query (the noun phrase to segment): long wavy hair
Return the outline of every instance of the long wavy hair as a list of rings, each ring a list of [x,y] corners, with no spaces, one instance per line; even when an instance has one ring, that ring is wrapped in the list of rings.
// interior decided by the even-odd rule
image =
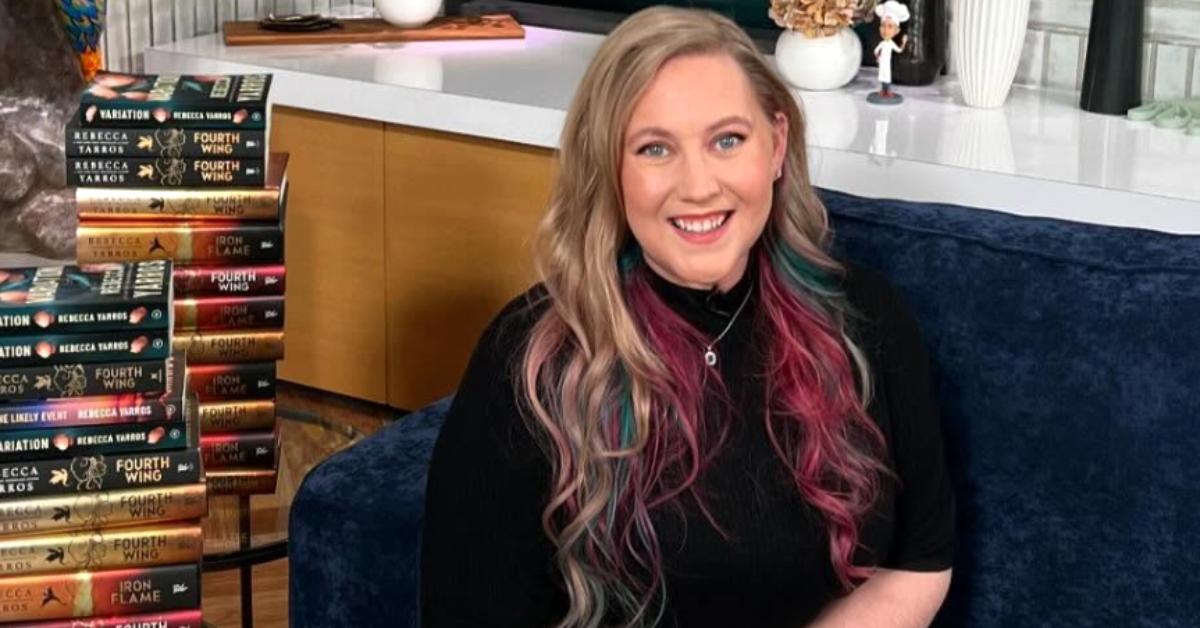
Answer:
[[[769,344],[766,372],[769,404],[763,419],[776,454],[790,472],[799,495],[820,512],[827,526],[830,562],[847,591],[869,575],[869,568],[853,563],[861,523],[877,496],[886,468],[884,438],[865,412],[871,393],[870,371],[862,352],[846,334],[848,307],[838,287],[844,270],[827,254],[828,217],[807,176],[803,117],[792,95],[738,25],[714,13],[657,6],[630,16],[607,37],[584,75],[564,124],[550,205],[534,239],[535,265],[550,303],[535,324],[516,369],[517,392],[528,423],[552,465],[552,488],[541,521],[555,548],[570,606],[558,625],[591,627],[618,621],[627,626],[656,625],[667,603],[660,548],[650,513],[690,494],[712,522],[696,480],[724,439],[726,422],[718,411],[705,414],[701,399],[724,391],[696,357],[707,339],[668,307],[646,281],[648,272],[625,220],[619,177],[622,139],[634,105],[663,63],[682,54],[726,54],[742,68],[767,118],[781,111],[790,122],[782,177],[775,182],[770,219],[753,253],[759,308],[757,319]]]

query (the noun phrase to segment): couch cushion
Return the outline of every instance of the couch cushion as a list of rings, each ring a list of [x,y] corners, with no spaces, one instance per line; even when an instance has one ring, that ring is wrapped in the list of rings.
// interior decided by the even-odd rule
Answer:
[[[885,274],[910,303],[932,357],[958,499],[959,547],[951,595],[940,619],[953,626],[1200,626],[1200,464],[1200,272],[1200,238],[1031,218],[944,205],[887,202],[822,191],[833,218],[837,252]]]

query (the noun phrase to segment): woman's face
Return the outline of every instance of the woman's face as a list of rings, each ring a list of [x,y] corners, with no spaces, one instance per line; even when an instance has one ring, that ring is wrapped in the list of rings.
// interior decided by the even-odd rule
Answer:
[[[664,64],[635,106],[623,138],[620,178],[626,219],[650,266],[667,280],[686,287],[730,289],[744,274],[750,250],[764,229],[770,213],[776,172],[783,166],[789,122],[781,112],[769,118],[756,101],[748,79],[733,59],[723,53],[679,56]]]

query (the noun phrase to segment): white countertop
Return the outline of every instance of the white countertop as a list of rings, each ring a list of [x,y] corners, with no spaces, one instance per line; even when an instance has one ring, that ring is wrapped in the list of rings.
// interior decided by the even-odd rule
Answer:
[[[907,98],[900,107],[876,107],[865,102],[865,94],[877,88],[866,69],[850,86],[835,92],[796,92],[807,114],[812,175],[815,185],[864,196],[953,203],[1023,214],[1200,235],[1200,138],[1077,109],[1077,93],[1015,87],[1005,108],[981,111],[958,103],[956,86],[947,80],[931,87],[897,89]],[[578,82],[603,37],[527,26],[525,40],[333,45],[225,47],[216,34],[148,48],[144,54],[147,73],[273,72],[272,101],[276,104],[543,147],[556,147],[567,107]]]

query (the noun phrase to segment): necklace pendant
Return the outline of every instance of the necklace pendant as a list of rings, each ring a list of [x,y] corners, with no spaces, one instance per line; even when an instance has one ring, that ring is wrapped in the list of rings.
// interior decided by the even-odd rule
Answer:
[[[712,367],[717,364],[717,355],[713,349],[710,348],[705,351],[704,356],[705,362],[708,366]]]

